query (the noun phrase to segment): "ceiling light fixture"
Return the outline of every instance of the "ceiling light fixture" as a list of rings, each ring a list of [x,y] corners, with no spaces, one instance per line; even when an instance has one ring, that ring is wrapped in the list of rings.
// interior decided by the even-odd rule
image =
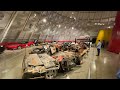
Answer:
[[[74,27],[71,28],[74,29]]]
[[[44,18],[43,21],[45,23],[48,21]]]
[[[97,25],[97,23],[94,24]]]
[[[34,14],[34,17],[36,17],[36,14]]]
[[[72,18],[72,16],[69,17]]]
[[[58,25],[59,29],[61,26],[62,25]]]
[[[73,18],[76,20],[76,17]]]

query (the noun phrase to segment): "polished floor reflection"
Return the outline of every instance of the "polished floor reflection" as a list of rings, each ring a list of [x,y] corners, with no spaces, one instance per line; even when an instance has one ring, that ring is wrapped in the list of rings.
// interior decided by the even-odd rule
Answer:
[[[90,73],[91,79],[115,79],[116,78],[116,74],[120,66],[120,55],[118,54],[113,53],[109,52],[104,49],[101,50],[101,55],[99,56],[95,56],[96,54],[96,50],[94,47],[93,52],[94,57],[92,63],[91,61]]]
[[[21,79],[22,77],[23,72],[22,71],[22,64],[25,53],[25,49],[21,49],[23,50],[7,50],[2,54],[0,54],[0,79]],[[28,53],[31,49],[32,48],[30,48],[28,49],[27,50],[27,55]]]

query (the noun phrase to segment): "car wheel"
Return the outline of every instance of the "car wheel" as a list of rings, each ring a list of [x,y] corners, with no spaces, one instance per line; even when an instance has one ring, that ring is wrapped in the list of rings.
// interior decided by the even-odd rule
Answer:
[[[56,52],[59,52],[59,50],[60,49],[56,48]]]
[[[47,71],[45,75],[45,79],[52,79],[57,76],[57,70],[49,70],[51,71]]]
[[[34,46],[34,44],[31,44],[30,47]]]
[[[21,49],[21,47],[19,45],[17,49]]]
[[[80,58],[78,57],[76,57],[73,59],[75,64],[78,65],[80,65]]]

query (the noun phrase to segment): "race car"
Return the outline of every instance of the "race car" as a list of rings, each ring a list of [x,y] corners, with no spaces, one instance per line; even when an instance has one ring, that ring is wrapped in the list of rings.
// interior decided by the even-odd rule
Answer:
[[[1,44],[0,42],[0,46],[2,46],[6,47],[7,45],[18,44],[18,42],[2,42]]]
[[[25,48],[30,46],[34,46],[34,42],[21,42],[19,43],[7,45],[6,46],[5,48],[8,49],[13,49],[11,50],[16,49],[20,49]]]
[[[33,41],[29,41],[31,42],[21,42],[19,43],[22,48],[33,46],[35,45]]]

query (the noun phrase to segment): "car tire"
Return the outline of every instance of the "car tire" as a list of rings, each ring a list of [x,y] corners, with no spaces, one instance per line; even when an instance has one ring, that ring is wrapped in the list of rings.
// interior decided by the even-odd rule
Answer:
[[[31,48],[33,45],[30,45]]]
[[[35,46],[34,44],[31,44],[30,47]]]
[[[56,48],[56,52],[59,52],[59,50],[60,49]]]
[[[47,71],[45,75],[45,79],[52,79],[57,76],[57,70],[50,70],[48,71]]]
[[[20,49],[18,50],[22,49],[21,46],[18,46],[17,49]]]

